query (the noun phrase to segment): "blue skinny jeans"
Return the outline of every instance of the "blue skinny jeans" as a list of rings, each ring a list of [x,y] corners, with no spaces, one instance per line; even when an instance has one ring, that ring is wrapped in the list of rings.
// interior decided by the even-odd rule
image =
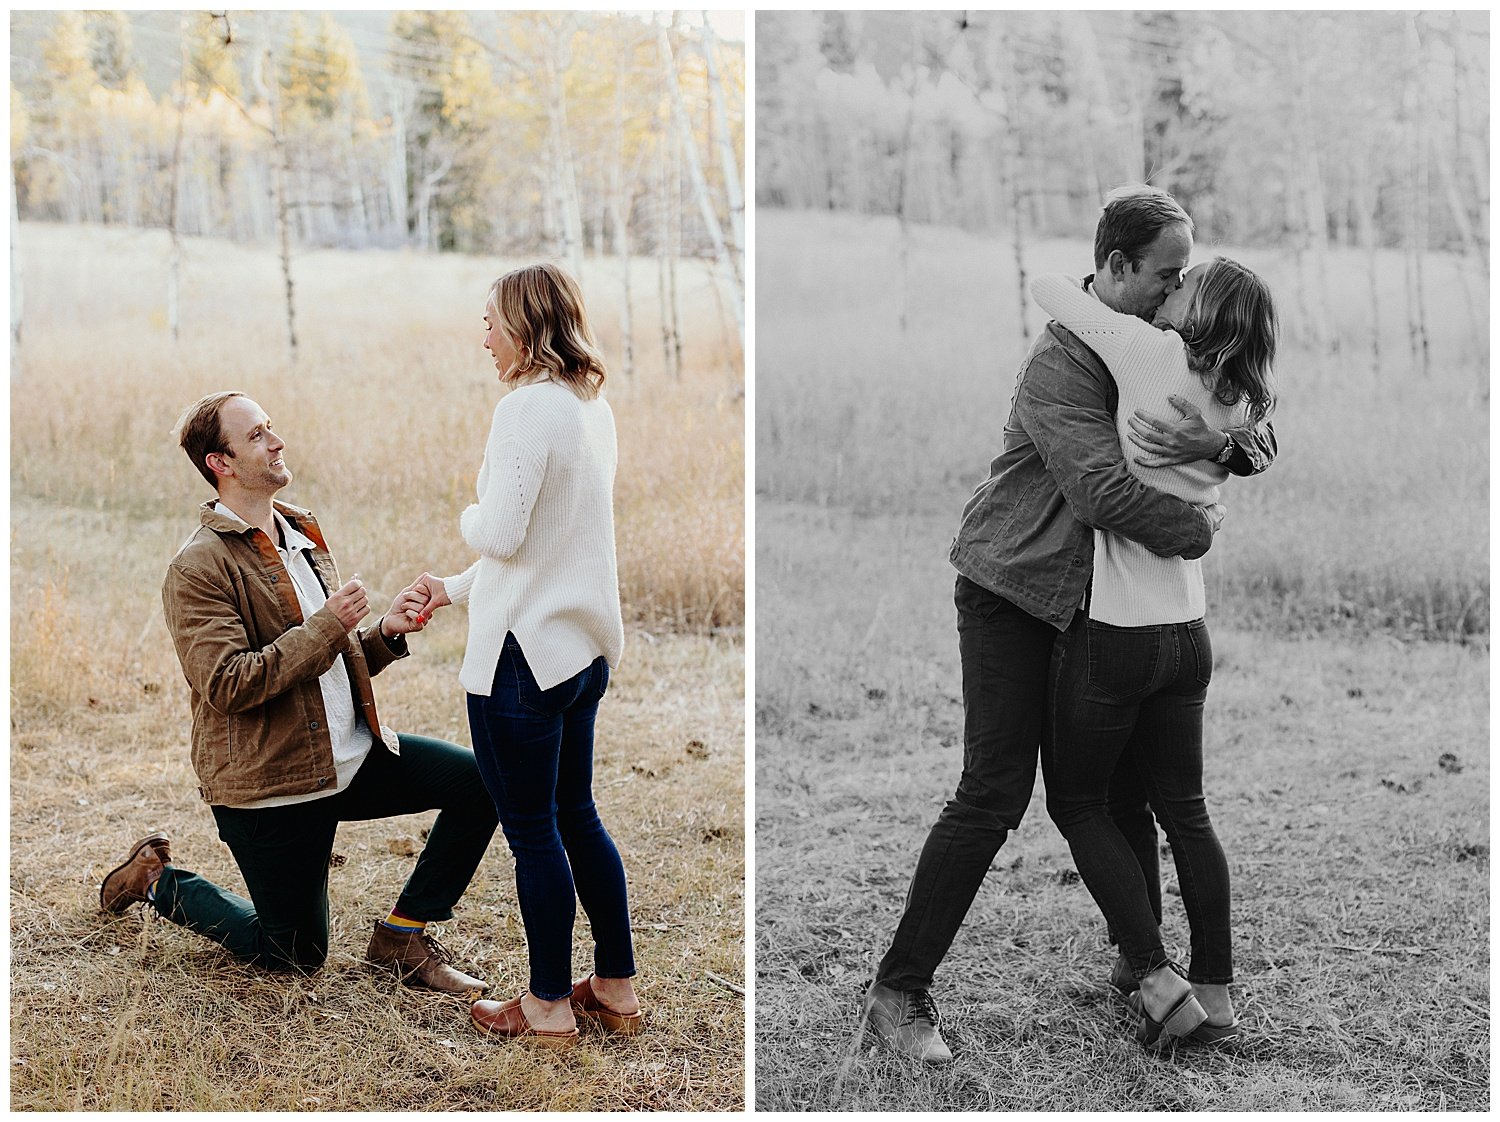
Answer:
[[[575,895],[589,919],[594,939],[594,974],[611,979],[635,975],[625,873],[618,851],[598,815],[592,795],[593,735],[598,704],[608,686],[608,665],[603,657],[560,685],[541,691],[514,635],[507,635],[489,696],[466,695],[471,730],[480,776],[494,803],[515,863],[518,896],[530,959],[529,991],[540,1000],[559,1000],[571,994]]]

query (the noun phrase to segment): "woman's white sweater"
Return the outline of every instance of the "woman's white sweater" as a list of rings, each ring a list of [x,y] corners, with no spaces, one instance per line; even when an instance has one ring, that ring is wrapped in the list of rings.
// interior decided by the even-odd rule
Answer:
[[[1137,409],[1172,418],[1178,414],[1166,398],[1173,393],[1194,403],[1210,426],[1224,430],[1245,424],[1246,405],[1223,406],[1203,379],[1188,367],[1186,347],[1177,331],[1158,329],[1140,318],[1112,310],[1070,276],[1048,273],[1032,281],[1030,291],[1044,310],[1091,348],[1106,364],[1118,385],[1117,430],[1130,472],[1147,485],[1199,506],[1218,502],[1219,486],[1229,474],[1226,468],[1205,460],[1169,467],[1143,467],[1138,461],[1145,453],[1129,440],[1128,420]],[[1205,596],[1201,562],[1177,557],[1159,557],[1140,544],[1111,532],[1096,530],[1090,618],[1124,627],[1186,622],[1204,617]]]
[[[470,603],[469,633],[460,679],[467,692],[488,697],[507,631],[515,635],[540,688],[549,689],[576,675],[601,654],[615,668],[623,647],[623,627],[618,590],[612,500],[618,450],[612,410],[602,397],[584,401],[562,384],[543,379],[513,389],[497,404],[477,484],[478,501],[463,512],[459,525],[465,541],[481,555],[461,574],[441,579],[453,603]]]

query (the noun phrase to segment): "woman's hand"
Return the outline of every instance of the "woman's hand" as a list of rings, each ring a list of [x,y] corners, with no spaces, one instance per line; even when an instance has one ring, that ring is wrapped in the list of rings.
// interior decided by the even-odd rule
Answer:
[[[422,582],[429,575],[425,574],[399,592],[390,608],[381,620],[380,627],[382,637],[389,638],[422,630],[430,613],[431,592]]]
[[[425,572],[413,584],[412,589],[420,589],[426,598],[418,619],[420,625],[424,626],[438,608],[450,605],[452,602],[448,595],[443,580]]]

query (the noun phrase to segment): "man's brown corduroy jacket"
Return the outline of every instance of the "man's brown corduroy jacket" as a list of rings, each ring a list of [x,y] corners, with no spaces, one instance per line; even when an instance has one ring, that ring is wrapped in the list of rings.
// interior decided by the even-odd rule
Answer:
[[[407,653],[404,635],[387,642],[379,633],[379,621],[348,635],[327,606],[304,620],[294,588],[275,546],[262,530],[214,510],[216,499],[201,507],[201,525],[169,564],[162,591],[166,622],[191,693],[193,762],[204,800],[211,803],[232,805],[280,795],[309,794],[337,782],[319,678],[339,656],[345,659],[358,710],[390,751],[398,751],[396,736],[379,725],[370,677]],[[273,503],[282,516],[315,543],[311,564],[329,594],[342,584],[313,514],[280,501]]]

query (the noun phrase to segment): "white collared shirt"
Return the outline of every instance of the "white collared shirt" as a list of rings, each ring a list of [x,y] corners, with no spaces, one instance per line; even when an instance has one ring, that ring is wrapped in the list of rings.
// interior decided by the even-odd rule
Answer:
[[[336,782],[332,787],[306,794],[278,796],[231,805],[244,809],[259,809],[310,801],[335,794],[348,787],[373,745],[373,736],[356,705],[344,659],[341,655],[319,679],[336,772]],[[282,541],[273,542],[291,579],[305,620],[325,605],[327,594],[313,568],[308,554],[316,544],[292,526],[278,511],[272,510]],[[220,502],[214,507],[218,513],[237,518],[237,514]]]

